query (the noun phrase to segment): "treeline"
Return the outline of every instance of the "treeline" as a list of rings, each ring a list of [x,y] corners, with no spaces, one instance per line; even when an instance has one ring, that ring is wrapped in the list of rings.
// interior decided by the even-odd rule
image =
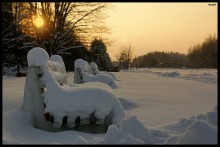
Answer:
[[[97,62],[106,62],[106,64],[102,64],[103,69],[107,68],[111,62],[110,58],[108,55],[106,47],[98,55],[92,50],[98,46],[102,46],[109,42],[105,39],[100,37],[104,34],[109,32],[109,28],[105,24],[103,20],[106,18],[105,10],[109,8],[110,4],[108,3],[98,3],[64,2],[2,2],[2,48],[3,66],[16,66],[18,75],[20,77],[20,67],[27,67],[27,61],[26,56],[29,50],[37,46],[45,49],[50,56],[54,54],[61,55],[64,60],[67,70],[73,70],[75,59],[82,58],[89,62],[93,60]],[[40,17],[43,21],[43,25],[36,24],[36,19]]]
[[[199,44],[189,48],[188,54],[183,54],[175,52],[159,52],[157,51],[148,53],[148,54],[133,58],[132,62],[131,63],[131,67],[142,68],[148,67],[148,68],[152,67],[169,68],[181,68],[185,67],[190,68],[216,68],[218,67],[217,63],[218,55],[217,57],[218,43],[217,45],[218,39],[214,36],[210,36],[201,44]]]
[[[218,39],[213,35],[214,36],[210,36],[207,38],[205,40],[202,44],[195,45],[194,47],[190,47],[189,50],[187,57],[188,56],[190,63],[189,61],[189,66],[193,68],[218,68],[217,62],[218,58]]]
[[[149,67],[168,68],[172,68],[170,67],[177,68],[184,67],[188,66],[188,59],[186,55],[182,54],[175,52],[177,53],[171,52],[162,52],[154,51],[156,52],[151,52],[145,55],[134,58],[132,64],[134,65],[132,66],[137,68],[142,67]]]

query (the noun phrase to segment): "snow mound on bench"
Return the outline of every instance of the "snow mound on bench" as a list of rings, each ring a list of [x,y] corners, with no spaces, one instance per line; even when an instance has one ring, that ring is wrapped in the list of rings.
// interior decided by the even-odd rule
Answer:
[[[43,66],[47,64],[49,57],[48,53],[42,48],[38,47],[36,47],[32,49],[28,52],[27,57],[28,62],[28,66]]]

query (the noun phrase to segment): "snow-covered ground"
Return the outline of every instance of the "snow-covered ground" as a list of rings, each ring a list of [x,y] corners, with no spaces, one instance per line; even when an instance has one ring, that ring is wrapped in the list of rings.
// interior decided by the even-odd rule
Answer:
[[[32,118],[28,112],[23,112],[21,108],[23,100],[25,77],[20,78],[7,76],[2,76],[3,80],[3,144],[133,144],[137,143],[152,144],[212,144],[217,144],[217,134],[218,130],[217,123],[217,69],[166,69],[152,68],[150,69],[134,69],[127,71],[122,71],[114,73],[118,81],[119,88],[111,90],[119,98],[124,108],[127,119],[123,120],[119,129],[114,125],[110,126],[106,134],[92,134],[74,131],[73,130],[58,132],[48,132],[34,128]],[[68,72],[68,81],[73,81],[74,77],[74,73]]]

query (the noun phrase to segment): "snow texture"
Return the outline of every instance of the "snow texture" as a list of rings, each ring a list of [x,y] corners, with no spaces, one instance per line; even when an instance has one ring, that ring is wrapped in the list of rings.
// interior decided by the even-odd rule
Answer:
[[[127,118],[122,120],[118,126],[111,124],[105,134],[93,134],[80,132],[72,130],[57,132],[49,132],[40,130],[35,128],[33,116],[29,113],[21,110],[22,100],[25,81],[25,77],[18,78],[18,77],[3,76],[3,109],[2,118],[3,124],[2,128],[3,132],[2,141],[3,144],[217,144],[218,126],[217,83],[217,69],[154,69],[141,69],[137,70],[121,71],[115,74],[123,81],[119,81],[122,88],[111,91],[118,97],[125,111]],[[167,73],[177,72],[180,76],[174,76],[164,77],[154,72]],[[72,80],[73,73],[68,73],[68,81]],[[66,103],[63,98],[62,103]]]
[[[76,59],[74,63],[74,68],[78,68],[82,71],[79,72],[85,73],[83,72],[88,72],[88,63],[87,65],[88,61],[87,63],[83,60],[81,59]]]
[[[130,118],[127,120],[123,120],[122,124],[120,124],[125,126],[122,128],[118,128],[117,126],[113,125],[109,126],[106,134],[104,140],[103,140],[97,143],[100,144],[145,144],[145,142],[139,138],[138,139],[138,135],[141,135],[141,133],[139,134],[135,133],[136,131],[141,131],[142,132],[145,130],[135,130],[135,131],[135,132],[128,132],[126,129],[128,128],[126,127],[131,127],[134,121],[130,120],[134,118]],[[136,126],[140,125],[139,124],[136,120]],[[146,130],[145,127],[144,129]]]
[[[90,114],[94,113],[95,117],[98,119],[103,119],[112,112],[113,113],[112,120],[109,124],[113,123],[114,124],[119,125],[120,122],[125,116],[123,108],[119,100],[109,91],[102,88],[94,87],[64,87],[60,86],[54,78],[49,70],[44,72],[43,80],[44,79],[47,91],[45,93],[45,97],[44,101],[46,105],[45,112],[46,113],[48,112],[55,117],[55,121],[53,125],[58,128],[61,127],[63,117],[67,116],[68,120],[69,127],[76,127],[75,120],[78,116],[81,118],[89,118]]]
[[[86,72],[90,74],[91,72],[89,63],[86,61],[84,61],[86,65]]]
[[[112,79],[117,80],[114,74],[109,72],[100,72],[100,70],[98,68],[97,64],[95,62],[91,62],[90,65],[90,70],[92,75],[103,74],[111,77]]]
[[[106,75],[101,74],[95,75],[91,75],[87,73],[83,73],[82,76],[83,76],[82,80],[84,83],[91,82],[100,82],[104,83],[108,85],[114,89],[118,88],[117,82],[115,81],[110,77]]]
[[[180,144],[217,144],[217,128],[209,124],[205,121],[201,120],[196,120],[187,128],[183,135],[180,136],[177,143]]]
[[[28,52],[27,57],[28,62],[28,66],[43,66],[47,64],[49,57],[48,53],[42,48],[38,47],[36,47],[32,49]]]
[[[67,83],[67,76],[65,66],[63,62],[62,57],[58,55],[54,55],[50,57],[50,61],[39,64],[37,65],[41,65],[43,74],[43,80],[46,86],[47,91],[44,94],[45,114],[48,113],[53,116],[54,120],[53,126],[56,128],[60,128],[62,125],[63,118],[67,116],[67,127],[71,128],[76,126],[75,121],[79,116],[81,119],[88,118],[94,113],[95,118],[103,120],[105,119],[105,123],[107,125],[114,124],[119,125],[120,122],[125,116],[123,108],[119,100],[115,97],[111,91],[103,88],[85,86],[79,87],[80,86],[69,87],[67,86],[63,87],[59,84]],[[38,48],[30,50],[28,54],[28,58],[32,61],[34,61],[29,58],[33,57],[32,53],[35,53],[44,57],[49,54],[45,53],[47,52],[42,52],[42,49]],[[41,62],[37,61],[42,59],[39,56],[38,60],[34,58],[36,64]],[[83,61],[88,70],[89,65],[88,63]],[[110,116],[110,119],[106,120],[106,116]],[[30,89],[25,88],[26,91]]]
[[[91,73],[94,75],[101,73],[100,72],[96,63],[95,62],[91,62],[90,65]]]
[[[64,62],[63,61],[61,56],[57,55],[52,55],[49,59],[49,55],[43,48],[37,47],[30,50],[27,55],[28,62],[28,66],[42,66],[40,67],[45,68],[45,66],[47,66],[53,71],[53,75],[59,83],[63,83],[67,82],[67,76]]]
[[[59,55],[52,55],[49,60],[51,61],[60,62],[58,63],[63,63],[63,60],[61,56]]]
[[[106,84],[113,88],[113,89],[118,88],[117,82],[111,77],[108,75],[103,74],[93,75],[90,74],[90,67],[87,61],[85,61],[81,59],[76,59],[74,63],[75,71],[78,70],[75,68],[78,68],[80,73],[79,73],[82,77],[82,79],[81,79],[83,83],[92,82],[101,82]]]
[[[67,83],[67,79],[68,75],[67,76],[65,65],[61,56],[59,55],[52,55],[48,61],[48,66],[52,72],[52,74],[56,80],[57,80],[59,84]]]
[[[68,82],[68,84],[67,85],[63,85],[63,86],[76,87],[95,87],[102,88],[106,90],[110,90],[108,91],[113,92],[111,87],[109,85],[99,82],[90,82],[81,84],[71,83],[73,82]]]
[[[172,77],[184,79],[198,81],[208,83],[217,83],[217,72],[213,69],[187,69],[183,68],[177,69],[155,68],[148,69],[144,68],[142,69],[134,69],[129,71],[132,72],[142,72],[157,75],[160,77]]]

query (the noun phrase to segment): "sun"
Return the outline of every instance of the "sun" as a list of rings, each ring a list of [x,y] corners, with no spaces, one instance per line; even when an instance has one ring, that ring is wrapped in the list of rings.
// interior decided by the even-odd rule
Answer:
[[[41,18],[43,17],[39,17],[39,16],[35,18],[34,23],[37,27],[42,27],[44,23],[43,19]]]

